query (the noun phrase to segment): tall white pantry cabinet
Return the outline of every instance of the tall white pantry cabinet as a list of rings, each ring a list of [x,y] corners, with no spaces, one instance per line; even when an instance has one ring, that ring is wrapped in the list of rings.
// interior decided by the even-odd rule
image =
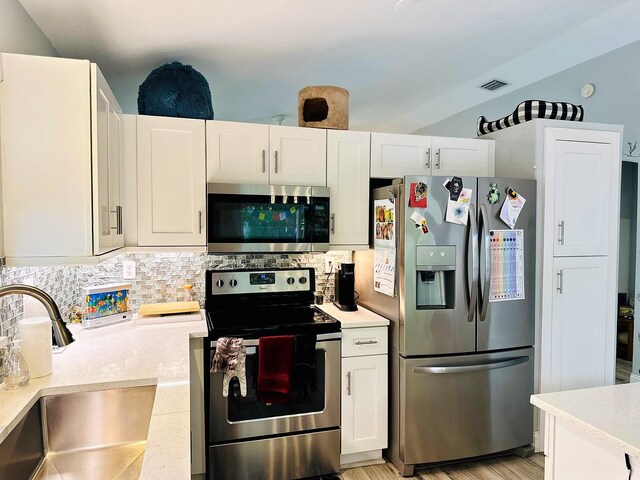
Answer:
[[[537,238],[536,365],[536,392],[546,392],[611,385],[615,382],[615,362],[617,303],[618,233],[620,193],[621,151],[622,126],[547,120],[535,120],[484,136],[496,140],[496,175],[536,179],[538,200]]]
[[[88,61],[12,54],[0,54],[0,125],[2,176],[2,196],[4,224],[4,252],[9,262],[14,258],[43,257],[93,257],[124,246],[121,192],[122,110],[96,64]]]

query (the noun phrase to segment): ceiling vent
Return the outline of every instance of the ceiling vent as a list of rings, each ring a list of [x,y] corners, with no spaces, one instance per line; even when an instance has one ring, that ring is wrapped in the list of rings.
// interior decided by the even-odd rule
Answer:
[[[480,88],[491,91],[494,91],[501,88],[506,86],[510,84],[506,82],[498,79],[493,79],[481,85]]]

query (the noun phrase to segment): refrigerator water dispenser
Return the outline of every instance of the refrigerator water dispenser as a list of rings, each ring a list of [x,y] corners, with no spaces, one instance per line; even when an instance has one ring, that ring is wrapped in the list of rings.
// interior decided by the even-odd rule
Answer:
[[[416,263],[416,309],[455,309],[455,246],[449,245],[447,246],[417,246]]]

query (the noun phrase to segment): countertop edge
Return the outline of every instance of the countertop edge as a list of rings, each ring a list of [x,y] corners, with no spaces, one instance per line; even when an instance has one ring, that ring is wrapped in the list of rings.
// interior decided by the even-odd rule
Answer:
[[[599,428],[571,414],[566,411],[547,402],[537,396],[539,394],[535,394],[530,397],[530,403],[548,413],[577,427],[584,432],[610,443],[620,450],[633,456],[640,457],[640,448],[626,442],[618,437]]]

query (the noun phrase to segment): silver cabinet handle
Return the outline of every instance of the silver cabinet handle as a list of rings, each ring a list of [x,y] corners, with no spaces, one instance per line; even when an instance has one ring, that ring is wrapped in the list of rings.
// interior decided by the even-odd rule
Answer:
[[[558,224],[559,230],[558,242],[560,245],[564,245],[564,220]]]
[[[563,292],[563,270],[561,270],[557,273],[558,279],[558,285],[556,289],[559,294],[562,294]]]
[[[436,169],[440,169],[440,149],[439,147],[436,151],[436,161],[435,165]]]
[[[356,345],[371,345],[376,344],[378,343],[377,339],[371,339],[367,340],[355,340],[354,343]]]
[[[202,233],[202,210],[198,211],[198,215],[199,229],[199,233]]]
[[[347,372],[347,395],[350,396],[351,394],[351,372]]]
[[[110,213],[116,214],[116,226],[114,227],[110,227],[110,230],[115,230],[117,235],[123,234],[122,208],[121,206],[116,206],[114,211],[110,211]]]
[[[335,234],[335,213],[333,214],[331,214],[331,229],[330,227],[331,233]]]
[[[427,148],[426,153],[426,167],[429,168],[430,168],[430,159],[431,149],[429,148]]]
[[[274,173],[278,173],[278,151],[276,150],[274,154],[275,156]]]
[[[262,173],[266,173],[266,152],[263,148],[262,153]]]
[[[444,365],[440,366],[416,367],[412,369],[412,373],[425,374],[437,374],[460,373],[497,369],[518,365],[529,361],[529,356],[521,356],[504,359],[497,361],[468,365],[454,366]]]

